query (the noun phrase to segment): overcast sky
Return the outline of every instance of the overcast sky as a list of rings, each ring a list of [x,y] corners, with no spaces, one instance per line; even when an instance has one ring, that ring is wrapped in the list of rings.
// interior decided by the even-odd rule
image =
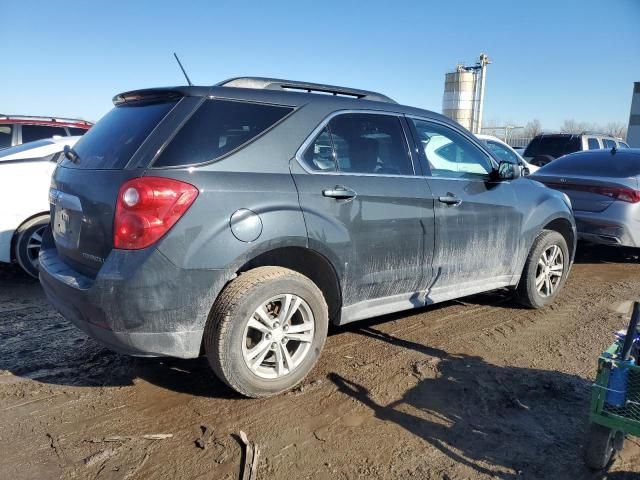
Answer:
[[[125,1],[3,1],[0,23],[1,78],[0,83],[0,113],[55,115],[97,120],[112,107],[111,98],[120,91],[185,83],[171,53],[177,51],[195,84],[209,85],[229,77],[249,75],[299,79],[381,91],[402,103],[441,112],[444,74],[460,62],[474,63],[481,52],[486,52],[493,62],[488,68],[484,119],[521,124],[536,117],[546,129],[558,128],[564,119],[594,123],[627,122],[634,80],[640,82],[640,0],[440,1],[392,1],[253,2]]]

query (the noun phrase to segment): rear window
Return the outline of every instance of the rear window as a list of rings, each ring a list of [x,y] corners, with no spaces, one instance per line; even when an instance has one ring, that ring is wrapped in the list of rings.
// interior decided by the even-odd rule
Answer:
[[[154,163],[154,167],[183,166],[213,161],[243,146],[271,127],[294,109],[290,107],[223,100],[207,100],[191,117],[180,130]]]
[[[80,138],[74,147],[80,161],[74,163],[66,159],[62,161],[63,166],[71,168],[94,169],[123,169],[131,158],[151,132],[173,107],[177,102],[164,102],[149,104],[125,104],[114,108]]]
[[[571,153],[576,152],[581,150],[580,138],[576,136],[562,135],[555,136],[543,136],[534,138],[527,147],[524,153],[524,157],[533,157],[541,155],[549,155],[555,158]]]
[[[55,136],[67,136],[66,130],[62,127],[57,127],[38,125],[22,125],[22,143],[26,143]]]
[[[640,175],[640,155],[636,154],[626,154],[620,153],[613,155],[607,150],[600,150],[600,152],[570,155],[556,160],[541,168],[538,172],[542,174],[551,175],[574,175],[595,176],[611,178],[627,178]]]

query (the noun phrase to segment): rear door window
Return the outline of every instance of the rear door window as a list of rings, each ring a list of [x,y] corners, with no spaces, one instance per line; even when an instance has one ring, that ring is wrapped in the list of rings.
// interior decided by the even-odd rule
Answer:
[[[48,138],[55,136],[67,136],[66,128],[41,125],[22,125],[22,143],[26,143],[37,140]]]
[[[66,159],[62,162],[63,166],[71,168],[94,169],[123,169],[135,153],[152,131],[173,107],[177,102],[161,102],[163,103],[126,104],[115,107],[79,139],[74,148],[80,160],[74,163]]]
[[[2,124],[0,127],[0,149],[10,147],[12,144],[12,136],[13,130],[12,125],[6,124]]]
[[[334,148],[338,171],[346,173],[355,173],[389,175],[414,175],[414,171],[406,140],[400,119],[394,115],[386,115],[362,113],[341,114],[331,120],[329,127]]]
[[[245,145],[274,125],[292,111],[292,107],[223,100],[206,100],[189,119],[167,146],[154,163],[154,167],[182,166],[198,164],[213,161]]]
[[[588,138],[588,149],[591,150],[596,150],[601,148],[599,142],[597,138],[590,137],[592,138]]]
[[[616,145],[615,141],[608,139],[603,139],[604,148],[607,149],[611,149],[616,147]]]
[[[335,172],[336,167],[331,138],[328,128],[325,127],[310,146],[306,150],[303,157],[306,165],[312,170],[322,172]]]

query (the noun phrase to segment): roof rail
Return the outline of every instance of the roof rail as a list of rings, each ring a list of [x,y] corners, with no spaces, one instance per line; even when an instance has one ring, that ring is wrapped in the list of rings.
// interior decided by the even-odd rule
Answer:
[[[73,123],[93,125],[93,123],[85,120],[79,119],[75,119],[62,117],[42,116],[22,115],[0,114],[0,120],[7,120],[11,119],[22,120],[35,120],[65,123]]]
[[[613,136],[606,133],[594,131],[583,131],[579,134],[584,135],[596,135],[609,137],[614,138]]]
[[[294,91],[310,93],[322,93],[331,95],[391,103],[397,103],[392,99],[385,95],[376,92],[337,86],[299,81],[280,79],[257,77],[236,77],[219,82],[216,86],[228,87],[245,88],[277,90]]]

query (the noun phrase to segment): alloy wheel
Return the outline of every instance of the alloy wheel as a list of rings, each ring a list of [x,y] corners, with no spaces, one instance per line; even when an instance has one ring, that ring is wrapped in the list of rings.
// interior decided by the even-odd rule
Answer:
[[[33,267],[37,270],[39,269],[39,261],[38,256],[41,248],[42,242],[42,238],[46,225],[45,225],[33,231],[27,242],[26,249],[27,258]]]
[[[313,314],[308,304],[299,296],[292,294],[281,294],[270,299],[260,305],[250,317],[245,328],[242,349],[243,358],[248,368],[257,376],[266,379],[277,379],[288,375],[300,365],[309,353],[314,336],[315,322]]]
[[[537,292],[543,297],[548,297],[554,294],[558,288],[564,272],[564,258],[562,250],[559,246],[554,244],[546,248],[539,259],[536,270],[536,279],[535,284]]]

